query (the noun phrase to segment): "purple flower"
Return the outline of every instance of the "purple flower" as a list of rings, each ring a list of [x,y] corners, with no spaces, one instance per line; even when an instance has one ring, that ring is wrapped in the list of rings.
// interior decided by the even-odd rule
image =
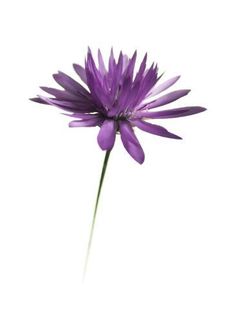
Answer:
[[[165,91],[170,87],[176,83],[180,76],[174,77],[159,84],[162,75],[158,75],[158,65],[152,64],[150,68],[146,68],[147,54],[144,57],[135,75],[134,70],[137,55],[136,51],[130,59],[121,52],[117,61],[114,57],[112,49],[109,59],[108,68],[106,68],[100,49],[98,52],[98,67],[96,65],[90,49],[89,48],[84,67],[74,63],[74,69],[84,84],[82,85],[64,73],[60,72],[53,75],[54,79],[64,90],[45,87],[41,87],[41,89],[54,97],[39,96],[30,100],[46,104],[55,106],[71,113],[68,116],[76,118],[68,124],[71,127],[90,127],[99,126],[100,128],[97,139],[98,143],[102,150],[111,150],[115,142],[116,134],[120,133],[121,139],[124,146],[127,151],[135,160],[141,164],[144,162],[144,152],[134,132],[134,127],[155,135],[175,139],[181,139],[181,137],[170,132],[162,126],[153,124],[146,121],[149,119],[163,119],[181,117],[199,113],[207,109],[198,106],[186,107],[156,111],[155,109],[173,102],[189,93],[190,89],[183,89],[177,90],[161,95]]]

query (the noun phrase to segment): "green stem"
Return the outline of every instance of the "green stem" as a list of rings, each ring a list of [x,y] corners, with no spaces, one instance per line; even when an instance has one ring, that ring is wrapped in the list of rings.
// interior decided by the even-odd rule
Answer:
[[[96,201],[95,206],[92,223],[90,233],[87,249],[86,257],[85,262],[83,274],[83,279],[85,279],[87,269],[90,253],[93,236],[95,223],[96,219],[97,212],[100,195],[104,179],[108,162],[111,150],[106,151],[101,174],[99,184]]]

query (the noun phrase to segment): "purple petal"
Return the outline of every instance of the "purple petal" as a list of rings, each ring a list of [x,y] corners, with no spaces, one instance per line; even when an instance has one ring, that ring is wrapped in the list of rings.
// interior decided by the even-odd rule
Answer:
[[[145,108],[150,109],[162,106],[172,102],[182,97],[187,95],[190,91],[189,89],[184,89],[180,90],[174,91],[160,97],[156,100],[150,103],[146,104],[143,107],[142,105],[142,109]],[[138,109],[140,109],[139,107]]]
[[[90,114],[77,112],[75,113],[69,113],[71,114],[65,113],[61,113],[64,115],[71,117],[79,118],[80,119],[85,119],[83,120],[88,119],[99,118],[100,116],[100,118],[102,117],[98,114]]]
[[[103,76],[97,68],[93,57],[91,51],[89,51],[87,55],[87,59],[85,68],[86,74],[87,76],[87,71],[88,71],[92,74],[93,78],[98,82],[96,83],[102,83],[103,81]]]
[[[86,103],[82,103],[69,101],[63,101],[46,97],[39,95],[39,98],[46,103],[50,105],[56,106],[65,110],[73,111],[78,112],[94,112],[95,110],[95,108],[91,105]]]
[[[31,100],[31,101],[43,104],[47,104],[49,103],[39,97],[34,97],[29,99]]]
[[[146,72],[144,77],[143,78],[140,82],[140,86],[139,91],[136,96],[135,99],[135,100],[131,106],[131,108],[135,108],[136,107],[138,109],[144,107],[142,104],[142,101],[150,90],[157,82],[158,81],[157,74],[157,67],[156,65],[153,69],[154,63]]]
[[[101,118],[92,118],[90,119],[80,120],[76,120],[72,121],[69,123],[69,127],[91,127],[98,126],[102,123],[103,119]]]
[[[114,109],[116,113],[119,112],[125,111],[125,109],[127,106],[127,101],[130,96],[130,92],[132,84],[132,78],[128,76],[124,79],[121,87],[120,90],[117,102],[117,107],[115,108],[114,106],[113,110]]]
[[[120,53],[117,64],[114,70],[114,75],[111,86],[111,92],[115,93],[117,91],[119,84],[121,80],[123,64],[123,55],[121,51]]]
[[[206,110],[206,108],[198,106],[193,106],[191,107],[184,107],[167,110],[165,110],[157,112],[139,111],[136,116],[138,118],[152,118],[161,119],[174,118],[187,116],[195,114],[202,112]]]
[[[85,96],[88,97],[90,96],[88,91],[81,85],[76,81],[64,73],[59,71],[58,73],[53,75],[53,77],[57,83],[67,90],[73,94],[77,95],[80,94]]]
[[[148,53],[146,53],[142,61],[139,69],[137,73],[135,78],[134,83],[135,84],[141,80],[143,76],[143,74],[146,68],[147,54]]]
[[[138,71],[130,89],[127,99],[125,100],[126,102],[126,109],[124,110],[132,110],[137,104],[139,99],[142,98],[142,94],[144,90],[144,83],[145,79],[144,77],[144,73],[146,66],[147,54],[145,54],[143,61],[142,61]]]
[[[137,127],[146,132],[156,135],[169,138],[177,139],[181,139],[182,138],[178,136],[172,133],[171,133],[166,129],[158,125],[154,125],[150,123],[140,120],[132,120],[132,121]]]
[[[109,73],[111,73],[112,75],[114,67],[116,64],[114,56],[113,48],[111,48],[111,50],[109,60]]]
[[[126,76],[124,77],[129,77],[133,78],[133,74],[136,60],[137,56],[137,51],[135,51],[132,57],[129,61],[129,63],[124,74]]]
[[[122,73],[124,73],[129,63],[129,59],[127,55],[123,55],[123,64]]]
[[[60,90],[58,89],[52,88],[41,86],[40,88],[47,93],[54,96],[55,97],[59,100],[76,101],[78,101],[78,97],[80,96],[75,96],[75,95],[68,92],[64,90]],[[84,98],[84,99],[88,100],[85,98]]]
[[[133,158],[139,163],[142,164],[144,161],[145,155],[144,157],[144,152],[136,136],[135,135],[133,130],[129,122],[125,121],[119,121],[119,129],[121,137],[122,142],[124,146],[127,151],[131,156]]]
[[[98,49],[98,55],[99,71],[103,74],[101,75],[105,75],[107,72],[103,58],[103,57],[101,53],[100,49]]]
[[[100,72],[96,67],[94,60],[91,53],[89,51],[87,58],[86,67],[85,67],[88,84],[90,90],[93,97],[96,101],[96,105],[100,106],[100,108],[102,107],[106,107],[106,110],[111,104],[111,96],[109,92],[104,87],[104,79]]]
[[[115,141],[116,133],[116,122],[112,119],[110,120],[105,120],[102,125],[98,134],[97,141],[98,139],[98,143],[102,150],[108,150],[112,149]]]
[[[167,89],[173,85],[179,80],[180,76],[175,76],[177,77],[174,77],[153,88],[150,93],[149,96],[154,96],[162,92]]]
[[[99,110],[105,113],[111,103],[110,99],[110,95],[104,89],[100,82],[89,69],[86,69],[86,73],[88,81],[88,85],[91,92],[91,94],[95,102],[96,108],[97,106]]]
[[[87,84],[87,79],[85,70],[81,65],[77,64],[73,64],[73,67],[75,71],[79,76],[82,81],[86,84]]]

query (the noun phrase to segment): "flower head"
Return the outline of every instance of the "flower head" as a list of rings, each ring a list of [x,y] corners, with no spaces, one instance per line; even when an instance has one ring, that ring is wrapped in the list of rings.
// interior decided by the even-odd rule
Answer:
[[[118,60],[116,60],[111,49],[108,65],[108,68],[106,67],[100,50],[98,50],[98,65],[97,67],[91,52],[89,48],[84,67],[77,64],[73,65],[74,69],[84,84],[81,84],[62,72],[53,75],[54,79],[63,89],[58,89],[45,87],[41,87],[41,89],[54,97],[39,96],[30,100],[58,107],[70,113],[66,114],[75,119],[69,123],[69,127],[92,127],[96,126],[100,127],[97,139],[98,143],[102,150],[112,150],[117,133],[120,133],[121,139],[124,146],[127,151],[135,160],[141,164],[144,160],[144,152],[132,128],[136,127],[146,132],[159,136],[176,139],[182,138],[170,132],[162,126],[153,124],[145,121],[149,119],[163,119],[181,117],[198,113],[207,109],[198,106],[186,107],[156,111],[155,109],[170,103],[188,94],[191,90],[187,89],[176,90],[163,95],[163,92],[176,83],[180,76],[174,77],[159,84],[159,81],[162,75],[158,75],[158,68],[156,64],[152,64],[150,68],[146,68],[147,54],[144,57],[135,75],[134,70],[137,55],[136,51],[130,59],[120,51]]]

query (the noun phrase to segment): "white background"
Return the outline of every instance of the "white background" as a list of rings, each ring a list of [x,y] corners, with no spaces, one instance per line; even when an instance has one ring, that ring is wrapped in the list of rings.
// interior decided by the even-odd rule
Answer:
[[[234,1],[104,1],[49,1],[23,1],[2,1],[0,6],[1,56],[0,61],[1,111],[0,115],[1,157],[0,259],[0,313],[49,314],[101,313],[106,314],[156,313],[165,314],[179,313],[184,314],[236,313],[236,239],[235,164],[235,54],[235,18]],[[104,155],[96,143],[97,128],[69,129],[67,125],[69,119],[61,115],[58,110],[27,101],[39,93],[38,85],[55,86],[51,74],[61,70],[75,77],[71,64],[83,62],[88,44],[93,49],[101,48],[107,56],[111,45],[117,54],[121,48],[130,55],[137,48],[140,59],[147,50],[150,62],[157,61],[166,78],[179,74],[183,75],[177,87],[193,89],[190,94],[177,102],[173,106],[201,105],[209,110],[199,115],[173,120],[163,120],[161,125],[182,136],[185,140],[177,141],[161,138],[140,131],[136,131],[146,153],[145,163],[141,166],[133,161],[125,151],[118,138],[110,160],[99,209],[92,252],[86,282],[81,284],[82,270],[97,186]]]

